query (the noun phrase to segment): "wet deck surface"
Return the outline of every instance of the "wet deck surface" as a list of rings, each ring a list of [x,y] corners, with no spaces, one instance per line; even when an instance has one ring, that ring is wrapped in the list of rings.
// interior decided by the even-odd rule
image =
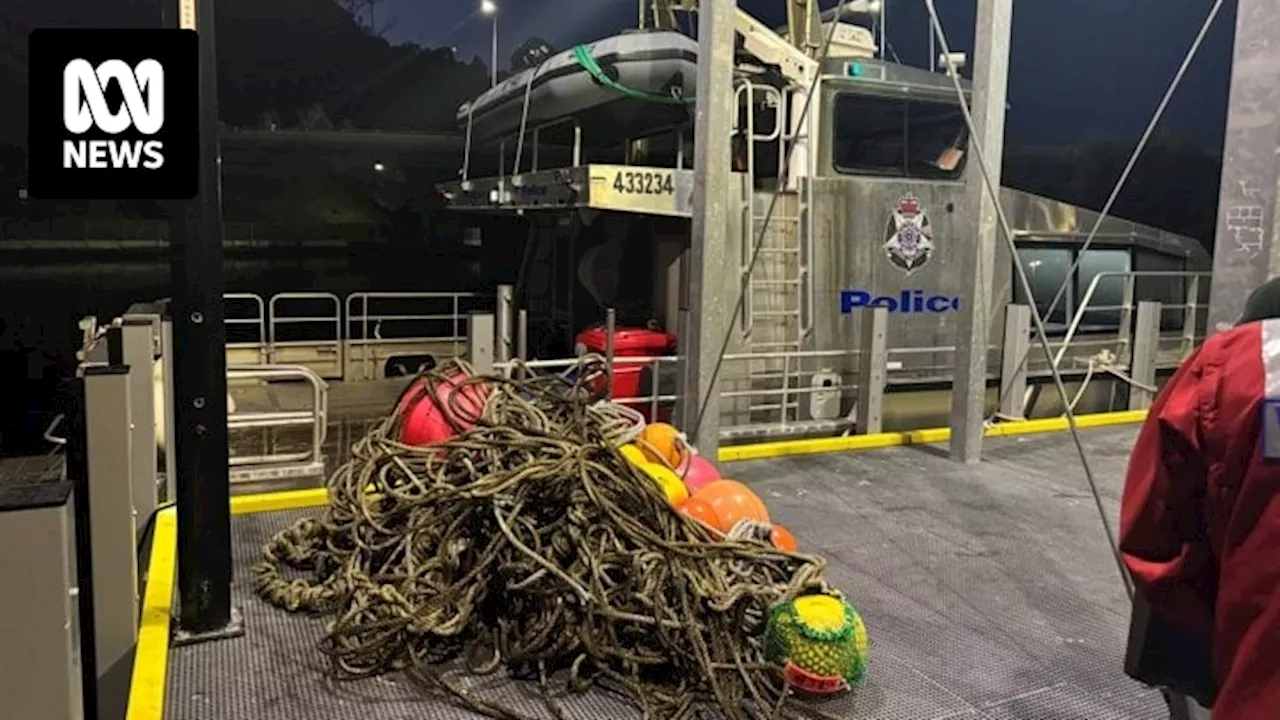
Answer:
[[[774,519],[792,528],[802,544],[827,556],[831,582],[845,591],[866,620],[872,640],[872,668],[868,681],[854,693],[822,707],[849,720],[1155,720],[1169,717],[1157,695],[1124,678],[1121,669],[1128,613],[1123,591],[1072,443],[1065,433],[988,441],[985,464],[967,468],[947,461],[944,448],[922,447],[732,464],[731,475],[751,484],[767,502]],[[236,567],[235,601],[246,619],[247,635],[239,639],[175,649],[171,656],[167,717],[173,720],[222,720],[226,718],[336,720],[357,717],[381,720],[452,720],[472,717],[455,707],[423,701],[405,681],[394,677],[339,684],[326,679],[323,657],[316,647],[324,622],[278,613],[253,596],[244,579],[267,536],[305,512],[236,517],[234,521]],[[1087,431],[1083,437],[1110,514],[1115,518],[1124,467],[1135,428]],[[459,676],[456,681],[533,717],[549,717],[535,687],[496,677],[476,682]],[[639,713],[606,696],[590,694],[564,702],[565,717],[582,720],[639,718]]]

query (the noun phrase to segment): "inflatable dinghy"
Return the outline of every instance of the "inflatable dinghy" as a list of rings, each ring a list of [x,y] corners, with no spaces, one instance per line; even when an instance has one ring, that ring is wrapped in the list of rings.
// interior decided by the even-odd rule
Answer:
[[[653,31],[623,34],[554,54],[537,66],[514,75],[458,109],[457,124],[477,142],[520,133],[522,121],[527,131],[574,115],[582,119],[584,144],[602,144],[649,133],[663,126],[681,123],[690,117],[695,93],[697,41],[673,31]]]

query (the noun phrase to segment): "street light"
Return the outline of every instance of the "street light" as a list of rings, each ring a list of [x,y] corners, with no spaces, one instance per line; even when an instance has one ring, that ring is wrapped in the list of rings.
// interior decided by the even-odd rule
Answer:
[[[498,7],[494,0],[481,0],[480,7],[480,12],[485,15],[492,17],[491,73],[491,85],[496,87],[498,80]]]

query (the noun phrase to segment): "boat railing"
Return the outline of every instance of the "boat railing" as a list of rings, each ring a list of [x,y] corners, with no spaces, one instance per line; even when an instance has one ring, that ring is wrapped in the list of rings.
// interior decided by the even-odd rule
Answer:
[[[1181,359],[1189,354],[1204,336],[1204,324],[1208,309],[1207,303],[1201,301],[1202,280],[1207,282],[1211,277],[1211,272],[1179,271],[1106,271],[1095,274],[1081,300],[1053,359],[1053,365],[1060,369],[1070,349],[1079,346],[1081,334],[1086,333],[1091,324],[1089,320],[1105,313],[1119,314],[1118,329],[1115,348],[1110,348],[1120,367],[1127,367],[1133,363],[1133,332],[1138,308],[1137,285],[1141,280],[1163,281],[1182,286],[1179,290],[1168,294],[1175,298],[1181,298],[1181,302],[1161,302],[1157,322],[1161,329],[1171,324],[1165,322],[1167,313],[1180,314],[1181,318],[1175,317],[1175,323],[1180,329],[1176,351]],[[1104,305],[1095,301],[1104,283],[1117,284],[1121,285],[1121,302],[1117,305]]]
[[[229,458],[233,483],[257,482],[289,476],[323,475],[324,469],[324,446],[328,424],[328,383],[313,370],[304,366],[276,365],[262,365],[254,367],[233,367],[228,369],[228,381],[251,381],[265,383],[284,381],[292,383],[303,382],[309,386],[309,403],[299,408],[265,411],[240,411],[228,415],[228,431],[263,430],[262,453],[255,455],[233,456]],[[302,448],[280,447],[277,434],[272,429],[310,427],[309,441]]]
[[[724,357],[720,384],[721,438],[727,441],[811,433],[854,431],[859,401],[880,402],[885,392],[893,389],[914,390],[948,383],[953,367],[935,358],[956,353],[954,345],[887,348],[883,356],[884,387],[864,389],[859,379],[877,375],[864,372],[864,363],[875,356],[864,350],[846,349],[761,352],[729,354]],[[679,356],[606,357],[613,368],[643,366],[651,379],[641,384],[641,393],[630,397],[612,396],[612,400],[648,410],[650,417],[659,417],[679,399],[673,379]],[[547,374],[567,371],[578,361],[574,358],[497,362],[494,371],[510,376],[523,370]],[[1098,335],[1079,334],[1073,341],[1076,352],[1095,353],[1116,346],[1115,332]],[[991,379],[1000,379],[1000,347],[992,345]],[[1087,372],[1083,369],[1063,370],[1069,381],[1081,381]],[[767,372],[752,372],[752,365],[764,364],[770,368]],[[821,403],[820,397],[839,396],[835,403]],[[819,412],[819,405],[836,408],[836,412]],[[1064,341],[1053,341],[1050,346],[1058,350]]]
[[[386,376],[387,364],[403,359],[408,374],[414,372],[422,363],[462,354],[465,344],[469,313],[487,308],[492,303],[476,293],[438,292],[366,292],[350,294],[344,299],[333,293],[281,293],[266,299],[256,294],[240,293],[225,295],[229,367],[244,367],[268,364],[305,365],[326,379],[373,380]]]

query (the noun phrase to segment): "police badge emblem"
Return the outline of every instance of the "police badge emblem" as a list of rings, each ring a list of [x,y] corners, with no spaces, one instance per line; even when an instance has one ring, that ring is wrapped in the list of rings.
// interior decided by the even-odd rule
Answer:
[[[886,240],[882,246],[891,262],[909,274],[918,269],[928,262],[935,248],[932,238],[932,227],[928,216],[918,199],[909,194],[900,199],[892,212],[886,227]]]

